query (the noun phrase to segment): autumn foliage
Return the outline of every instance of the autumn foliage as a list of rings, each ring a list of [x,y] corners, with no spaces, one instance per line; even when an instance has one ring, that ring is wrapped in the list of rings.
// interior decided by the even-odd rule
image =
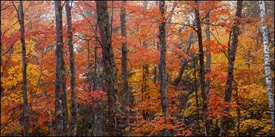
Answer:
[[[159,33],[158,28],[161,20],[158,1],[126,1],[126,22],[127,38],[121,37],[120,20],[122,1],[109,1],[108,6],[109,18],[111,23],[112,43],[115,59],[118,95],[120,107],[123,108],[124,97],[121,73],[122,43],[127,41],[128,54],[127,59],[127,70],[130,95],[130,105],[124,109],[130,110],[130,127],[124,127],[124,132],[130,130],[130,136],[153,136],[164,135],[164,130],[168,136],[204,135],[203,102],[201,94],[198,56],[199,52],[198,40],[194,18],[194,8],[199,9],[200,13],[204,54],[208,54],[207,47],[211,53],[211,72],[205,75],[206,79],[211,79],[208,108],[209,113],[207,120],[211,120],[211,127],[212,135],[217,136],[219,132],[221,116],[227,116],[229,120],[228,127],[228,135],[232,136],[241,135],[273,135],[273,130],[268,101],[265,78],[264,53],[259,5],[257,1],[249,1],[243,2],[243,18],[237,18],[240,22],[240,29],[234,69],[234,78],[231,103],[224,102],[228,65],[228,53],[236,11],[236,1],[200,1],[199,6],[192,1],[166,1],[165,7],[166,27],[166,47],[167,99],[168,117],[163,117],[161,102],[159,72],[160,53],[159,48]],[[25,30],[27,66],[27,90],[29,109],[29,135],[42,136],[55,135],[55,61],[56,39],[55,30],[54,1],[24,1]],[[96,1],[74,1],[72,8],[72,25],[75,65],[77,105],[77,135],[85,137],[89,128],[95,127],[95,108],[101,101],[103,134],[108,135],[108,100],[105,82],[106,74],[103,75],[103,88],[95,89],[99,72],[99,59],[102,55],[100,32],[97,26],[96,7]],[[23,120],[22,63],[19,25],[17,12],[15,8],[19,5],[19,1],[1,1],[1,114],[1,136],[22,135],[24,129]],[[65,72],[68,104],[69,111],[71,106],[70,69],[69,51],[67,33],[66,15],[64,9],[63,20],[63,29]],[[267,16],[265,18],[269,30],[271,67],[272,82],[274,83],[274,9],[272,1],[266,1]],[[179,74],[184,60],[187,61],[180,83],[175,86],[173,82]],[[206,17],[209,17],[210,35],[210,40],[206,40]],[[221,111],[226,107],[230,108],[229,112]],[[186,50],[190,41],[191,45],[189,52]],[[121,110],[121,116],[125,119],[125,114]],[[191,32],[193,37],[189,42]],[[94,52],[97,46],[97,53]],[[91,84],[91,91],[88,90]],[[95,66],[95,56],[97,57]]]

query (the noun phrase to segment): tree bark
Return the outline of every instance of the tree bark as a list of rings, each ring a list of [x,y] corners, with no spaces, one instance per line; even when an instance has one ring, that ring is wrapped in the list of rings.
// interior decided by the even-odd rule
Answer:
[[[97,11],[97,19],[100,30],[101,38],[103,59],[104,67],[104,71],[106,75],[105,84],[106,84],[108,100],[108,113],[109,131],[108,135],[111,136],[121,136],[123,135],[122,128],[122,123],[121,114],[118,101],[117,91],[116,70],[114,57],[112,45],[111,38],[110,26],[109,21],[107,9],[108,9],[107,5],[107,1],[96,1]]]
[[[122,64],[122,68],[121,72],[123,84],[124,95],[123,110],[125,114],[124,125],[125,130],[126,128],[130,127],[130,121],[129,116],[130,110],[128,109],[129,107],[129,87],[128,82],[127,65],[127,40],[126,23],[126,11],[125,4],[126,6],[126,1],[123,1],[123,3],[121,9],[121,13],[120,17],[121,21],[121,35],[123,39],[122,46],[122,60],[121,58]],[[130,129],[128,130],[126,130],[125,135],[128,136],[130,135]],[[124,40],[125,38],[125,42]]]
[[[269,47],[269,43],[268,32],[269,32],[267,27],[266,20],[264,17],[266,17],[266,14],[265,5],[264,1],[259,1],[260,10],[260,14],[262,26],[264,51],[265,69],[265,74],[266,84],[267,92],[269,103],[270,114],[272,119],[273,130],[273,134],[275,137],[275,126],[274,109],[274,97],[272,87],[271,75],[270,68],[270,60]]]
[[[180,67],[180,72],[176,79],[172,82],[173,84],[173,85],[177,87],[182,78],[183,73],[185,70],[185,68],[187,64],[187,59],[183,59],[182,62],[181,69]],[[193,33],[191,32],[189,35],[189,40],[187,49],[186,54],[188,55],[190,49],[192,44]]]
[[[204,60],[204,54],[203,49],[202,34],[200,18],[199,16],[200,16],[198,8],[195,8],[195,14],[196,22],[197,32],[199,44],[199,51],[200,69],[200,76],[201,88],[201,92],[203,100],[203,104],[204,120],[205,128],[204,126],[205,132],[205,136],[211,135],[210,130],[209,124],[209,120],[207,120],[208,112],[207,99],[207,95],[205,91],[205,77]],[[198,5],[198,0],[195,0],[196,5]]]
[[[93,73],[94,78],[93,83],[94,81],[93,90],[94,92],[96,89],[96,75],[97,61],[97,48],[99,47],[94,47],[94,60],[95,58],[94,63],[94,75]]]
[[[67,32],[68,38],[68,42],[70,57],[70,69],[71,75],[70,73],[71,82],[70,80],[71,86],[71,98],[72,102],[71,111],[71,116],[70,131],[70,136],[76,136],[77,126],[77,102],[75,82],[75,65],[74,54],[74,50],[72,40],[73,42],[72,24],[71,10],[70,1],[66,1],[66,7],[65,5],[66,10],[67,22],[68,29]],[[72,3],[71,4],[72,6]]]
[[[159,1],[159,8],[161,15],[162,16],[161,21],[159,24],[159,32],[160,50],[160,60],[159,69],[160,81],[160,85],[161,103],[163,115],[164,118],[166,118],[168,113],[167,110],[167,83],[166,66],[166,35],[166,28],[165,30],[166,24],[164,15],[165,9],[165,1]]]
[[[206,50],[207,54],[206,52],[206,74],[208,74],[208,76],[211,72],[211,52],[209,51],[210,47],[207,47]],[[205,93],[207,106],[209,105],[209,101],[210,97],[209,96],[210,88],[211,78],[207,78],[206,80],[205,87]],[[210,30],[209,21],[209,17],[207,17],[206,20],[206,31],[205,29],[206,36],[206,40],[210,40]],[[209,129],[207,129],[210,136],[212,135],[211,129],[210,129],[212,122],[211,120],[207,120]],[[209,114],[209,112],[207,109],[206,118],[207,118]]]
[[[27,87],[27,74],[26,72],[27,68],[26,55],[25,38],[24,18],[23,7],[23,2],[24,1],[20,0],[19,7],[19,19],[20,27],[21,37],[20,37],[22,49],[22,66],[23,84],[23,104],[24,122],[24,136],[29,136],[29,115],[28,104]]]
[[[2,66],[2,37],[1,39],[2,34],[1,27],[2,29],[1,24],[0,27],[0,101],[2,98],[2,79],[1,81],[2,75],[2,68],[1,70]],[[0,24],[2,23],[2,17],[1,19],[2,11],[2,3],[0,3]]]
[[[55,112],[56,130],[56,136],[61,136],[65,135],[63,133],[63,110],[63,96],[62,79],[62,75],[63,71],[62,67],[63,53],[63,45],[62,26],[62,12],[61,1],[55,1],[55,8],[56,26],[56,73],[55,92]]]
[[[200,130],[199,115],[199,108],[198,99],[198,95],[197,90],[198,92],[197,80],[197,76],[196,78],[197,71],[196,67],[197,63],[197,60],[195,56],[193,56],[193,66],[194,70],[193,74],[194,80],[193,87],[193,91],[195,91],[196,101],[196,112],[197,124],[196,131],[197,129],[197,134],[200,135]]]
[[[103,120],[103,107],[102,109],[103,102],[100,100],[96,100],[95,113],[95,117],[94,119],[96,127],[95,125],[94,128],[94,136],[103,136],[103,128],[102,124]],[[103,89],[103,73],[102,58],[98,56],[97,59],[97,64],[98,62],[97,69],[97,73],[98,71],[96,78],[97,76],[96,81],[96,90]]]
[[[95,111],[94,117],[94,121],[96,126],[94,126],[94,136],[103,136],[103,105],[105,103],[101,101],[103,100],[96,100]],[[99,56],[101,55],[97,55],[97,48],[101,48],[99,47],[95,47],[95,59],[96,60],[98,65],[96,65],[96,61],[95,63],[96,68],[97,70],[97,74],[95,73],[93,74],[96,74],[95,84],[96,90],[103,90],[103,76],[104,76],[103,72],[102,57]],[[95,31],[96,36],[97,38],[98,27],[97,23]],[[97,45],[99,45],[98,43],[97,41]],[[96,17],[95,15],[94,17]]]
[[[210,47],[207,47],[206,50],[207,54],[206,52],[206,73],[209,74],[211,73],[211,52],[209,51]],[[211,79],[209,78],[206,79],[205,92],[207,96],[207,104],[209,101],[209,94]],[[210,28],[209,23],[209,19],[207,16],[206,21],[206,32],[205,30],[206,36],[206,40],[210,40]]]
[[[90,58],[90,52],[91,54],[90,50],[89,41],[91,40],[87,40],[88,48],[87,47],[88,53],[88,79],[89,87],[88,92],[91,92],[92,90],[92,77],[91,76],[92,72]]]
[[[62,74],[61,72],[62,78],[62,85],[63,93],[62,97],[63,101],[62,100],[63,112],[63,131],[65,136],[69,136],[69,130],[68,115],[67,97],[66,84],[66,80],[65,75],[66,71],[64,57],[64,49],[63,51],[62,49],[63,53],[62,55],[63,55],[61,68]]]
[[[239,29],[239,25],[240,23],[238,19],[236,19],[234,20],[233,29],[233,36],[232,43],[230,47],[229,53],[228,64],[228,70],[227,81],[225,91],[225,95],[224,102],[229,103],[230,103],[231,100],[232,88],[233,83],[234,79],[233,71],[234,69],[234,64],[236,53],[238,41]],[[228,117],[224,115],[221,117],[220,130],[220,136],[223,135],[227,135],[227,131]],[[241,18],[242,8],[242,2],[243,1],[239,0],[237,2],[237,7],[236,16],[237,18]],[[223,110],[223,114],[225,112],[229,112],[229,108],[224,108]]]

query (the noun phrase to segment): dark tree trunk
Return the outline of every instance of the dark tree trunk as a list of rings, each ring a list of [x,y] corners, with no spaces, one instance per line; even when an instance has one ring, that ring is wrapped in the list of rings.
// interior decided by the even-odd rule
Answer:
[[[63,66],[62,68],[63,63],[62,63],[64,59],[63,58],[63,47],[62,20],[62,12],[61,1],[55,1],[55,8],[56,26],[56,73],[55,92],[55,112],[56,130],[56,136],[61,136],[65,135],[63,133],[63,110],[63,95],[62,80]]]
[[[233,71],[234,69],[234,64],[236,53],[238,40],[239,30],[239,25],[240,23],[238,19],[236,19],[234,20],[233,29],[233,34],[232,43],[230,47],[229,53],[228,64],[228,70],[227,81],[225,91],[225,95],[224,102],[230,103],[231,100],[232,88],[233,83],[234,79]],[[227,135],[227,131],[228,117],[223,115],[221,118],[220,129],[220,136],[223,135]],[[237,5],[236,17],[239,18],[241,18],[242,8],[242,1],[240,0],[238,0]],[[228,112],[229,112],[229,108],[228,107],[223,109],[223,113]]]
[[[88,48],[87,46],[88,54],[88,79],[89,87],[88,92],[91,92],[92,90],[92,76],[91,78],[92,71],[90,59],[90,53],[91,55],[89,43],[90,40],[87,40]]]
[[[209,124],[209,120],[207,120],[208,112],[207,100],[207,96],[205,92],[205,77],[204,60],[203,44],[202,39],[202,32],[201,27],[200,16],[198,8],[195,8],[195,14],[196,22],[197,32],[199,44],[199,51],[200,69],[200,76],[201,88],[201,92],[203,100],[203,110],[204,114],[205,130],[205,135],[211,135],[210,130]],[[196,0],[195,1],[196,5],[198,5],[198,1]]]
[[[206,56],[206,73],[209,74],[211,73],[211,65],[210,67],[211,61],[211,52],[209,51],[210,47],[207,47],[206,50],[207,51]],[[209,92],[210,88],[211,78],[207,78],[206,80],[205,91],[207,98],[207,104],[209,101]],[[206,24],[207,22],[206,27],[206,33],[205,31],[206,35],[206,40],[210,40],[210,31],[209,20],[207,16],[206,20]]]
[[[77,100],[75,86],[75,65],[74,54],[74,50],[72,40],[73,42],[72,23],[71,10],[71,6],[70,1],[66,1],[66,9],[67,23],[68,29],[67,33],[68,37],[68,42],[70,57],[70,74],[71,82],[70,80],[71,86],[71,99],[72,97],[71,116],[70,131],[70,136],[76,136],[77,126]]]
[[[0,27],[0,101],[2,97],[2,83],[1,79],[2,75],[2,70],[1,72],[2,68],[1,70],[2,66],[2,39],[1,38],[2,34],[1,27],[2,29],[1,24]],[[0,24],[2,23],[1,14],[2,16],[2,3],[0,3]]]
[[[66,80],[65,75],[66,71],[64,57],[64,50],[61,51],[63,51],[62,58],[61,63],[62,61],[61,68],[62,74],[61,72],[62,78],[62,85],[63,93],[62,97],[63,101],[62,100],[63,111],[64,109],[63,114],[63,131],[65,136],[69,136],[69,130],[68,115],[67,97],[66,86]]]
[[[25,40],[25,36],[24,31],[25,33],[24,26],[24,19],[23,6],[23,2],[24,1],[20,0],[19,7],[19,19],[20,27],[21,37],[20,37],[22,49],[22,66],[23,84],[23,104],[24,122],[24,136],[29,136],[29,115],[28,104],[27,87],[27,75],[26,70],[27,70],[26,53]]]
[[[193,90],[195,91],[196,101],[196,120],[197,124],[196,122],[197,126],[196,129],[197,131],[197,135],[200,135],[200,130],[199,115],[199,108],[198,99],[198,95],[197,90],[198,92],[197,77],[196,78],[197,71],[196,67],[197,63],[197,60],[195,56],[193,56],[193,63],[194,61],[193,65],[194,69],[193,76],[194,77]]]
[[[118,101],[117,91],[116,70],[114,57],[112,45],[111,38],[110,26],[109,21],[107,9],[108,9],[107,5],[107,1],[96,1],[97,11],[97,18],[101,36],[102,50],[103,57],[104,69],[106,76],[105,82],[107,90],[108,102],[108,115],[109,131],[108,135],[111,136],[122,136],[123,134],[122,128],[123,128],[122,124],[121,114]]]
[[[237,107],[237,125],[236,136],[239,137],[240,125],[240,120],[241,116],[240,109],[241,108]],[[239,103],[238,88],[237,86],[239,85],[235,84],[236,98],[236,103],[238,106],[242,105]]]
[[[93,77],[94,75],[93,83],[94,81],[93,90],[94,92],[96,89],[96,75],[97,61],[97,48],[99,47],[94,47],[94,72]]]
[[[187,64],[187,59],[183,59],[182,64],[180,70],[180,72],[176,79],[172,82],[173,85],[177,87],[182,78],[183,73]],[[188,56],[189,52],[189,51],[191,47],[192,43],[193,33],[192,32],[188,35],[190,35],[189,38],[188,46],[187,49],[186,53]]]
[[[154,67],[154,74],[153,72],[154,76],[153,80],[154,84],[156,84],[157,76],[157,67]]]
[[[124,6],[126,5],[126,1],[123,1],[123,5],[121,8],[121,34],[123,39],[125,39],[122,44],[122,60],[121,58],[122,64],[122,68],[121,72],[123,84],[124,95],[123,110],[125,114],[124,123],[124,128],[129,128],[130,126],[130,121],[129,116],[130,110],[128,109],[129,107],[129,87],[128,82],[127,65],[127,40],[126,23],[126,10]],[[130,129],[125,132],[126,137],[130,135]]]
[[[163,17],[162,18],[160,23],[159,24],[159,32],[160,50],[160,60],[159,69],[160,81],[160,85],[161,103],[163,115],[164,118],[167,117],[168,112],[167,111],[167,83],[166,66],[166,35],[165,37],[166,33],[165,27],[166,27],[165,17]],[[159,1],[159,8],[161,15],[162,16],[164,16],[165,9],[165,1]]]
[[[211,72],[211,65],[210,67],[211,61],[211,52],[209,51],[210,47],[207,47],[206,50],[207,54],[206,52],[206,74],[210,74]],[[209,94],[210,88],[211,78],[207,78],[206,80],[205,87],[205,92],[207,104],[208,107],[209,104]],[[206,21],[206,31],[205,29],[206,36],[206,40],[210,40],[210,32],[209,19],[207,16]],[[209,125],[208,124],[209,128],[210,128],[212,123],[212,120],[210,119],[207,121]],[[210,134],[207,135],[212,135],[211,129],[209,129],[208,129]],[[209,113],[209,112],[205,114],[207,114],[206,116],[207,118]]]
[[[88,81],[89,85],[88,92],[92,92],[93,88],[92,90],[92,71],[90,59],[90,54],[92,57],[91,51],[90,53],[90,48],[89,43],[90,39],[88,39],[87,41],[86,39],[88,46],[87,45],[88,55],[88,73],[87,78],[88,76]],[[88,127],[87,136],[91,136],[93,126],[91,125],[93,125],[92,122],[93,115],[92,110],[93,110],[92,106],[88,106],[87,109],[88,113],[89,111],[88,118]],[[94,84],[95,86],[95,83]]]

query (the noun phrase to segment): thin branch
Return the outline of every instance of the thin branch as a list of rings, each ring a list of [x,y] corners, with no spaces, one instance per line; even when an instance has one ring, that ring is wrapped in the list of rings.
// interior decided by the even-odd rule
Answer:
[[[10,7],[12,6],[10,5],[6,7],[1,9],[1,11],[5,10]]]
[[[221,44],[219,41],[211,31],[210,32],[214,38],[215,38],[219,45],[220,44]],[[221,50],[222,54],[223,52],[224,54],[227,58],[228,60],[229,58],[225,51]]]
[[[1,55],[3,55],[7,54],[13,47],[15,43],[17,40],[16,41],[15,40],[13,44],[12,42],[12,44],[6,52]]]
[[[172,9],[170,13],[173,13],[175,9],[176,5],[177,7],[178,2],[175,4],[174,4]],[[169,17],[165,19],[165,22],[167,22],[167,20]],[[171,16],[171,18],[172,18],[172,17]]]

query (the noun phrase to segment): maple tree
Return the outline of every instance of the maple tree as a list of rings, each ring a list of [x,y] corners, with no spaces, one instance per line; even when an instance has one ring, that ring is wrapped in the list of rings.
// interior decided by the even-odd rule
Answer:
[[[215,136],[222,135],[236,136],[247,135],[273,135],[275,130],[274,123],[274,73],[274,14],[274,1],[124,1],[1,1],[1,10],[0,73],[1,81],[0,85],[1,97],[1,136],[21,135],[46,136],[102,136],[106,135],[145,136],[156,136],[161,135],[174,136],[211,135]]]

